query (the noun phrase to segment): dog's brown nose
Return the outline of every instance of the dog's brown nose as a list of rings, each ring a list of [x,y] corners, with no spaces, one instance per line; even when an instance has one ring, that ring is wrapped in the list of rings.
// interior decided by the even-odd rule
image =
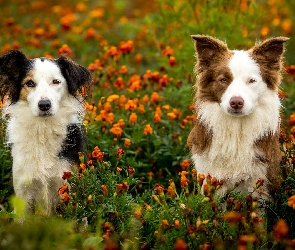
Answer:
[[[243,98],[239,97],[234,96],[236,97],[232,97],[229,102],[230,102],[230,105],[233,109],[238,110],[243,108],[244,104],[244,102]]]
[[[48,111],[51,107],[51,101],[48,99],[43,99],[38,102],[38,106],[41,111]]]

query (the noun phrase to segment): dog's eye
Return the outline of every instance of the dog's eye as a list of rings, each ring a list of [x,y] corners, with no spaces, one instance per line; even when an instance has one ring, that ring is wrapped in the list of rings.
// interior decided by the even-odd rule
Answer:
[[[54,79],[52,82],[52,83],[57,85],[58,84],[62,83],[61,82],[60,80]]]
[[[251,84],[256,82],[256,80],[252,78],[248,80],[248,84]]]
[[[224,77],[219,80],[219,81],[223,83],[226,83],[227,81],[228,80]]]
[[[36,86],[36,84],[31,80],[28,81],[24,84],[28,87],[32,88]]]

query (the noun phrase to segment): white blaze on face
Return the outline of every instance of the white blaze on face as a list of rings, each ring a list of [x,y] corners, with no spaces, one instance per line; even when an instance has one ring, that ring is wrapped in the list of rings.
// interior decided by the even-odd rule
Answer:
[[[27,96],[27,100],[29,104],[30,109],[35,116],[44,115],[54,115],[58,111],[60,102],[62,97],[67,93],[67,86],[66,81],[61,72],[57,64],[52,61],[38,58],[34,60],[34,63],[30,79],[26,79],[26,81],[31,80],[35,83],[35,87],[29,87],[29,92]],[[40,109],[40,101],[45,101],[50,105],[49,109],[45,111]]]
[[[267,91],[267,85],[263,82],[259,67],[259,66],[249,55],[246,51],[234,51],[234,54],[231,58],[228,65],[229,68],[233,77],[233,81],[232,81],[225,92],[222,96],[220,105],[224,112],[231,115],[240,116],[249,115],[255,108],[258,104],[259,100],[259,96],[264,94],[265,91]]]

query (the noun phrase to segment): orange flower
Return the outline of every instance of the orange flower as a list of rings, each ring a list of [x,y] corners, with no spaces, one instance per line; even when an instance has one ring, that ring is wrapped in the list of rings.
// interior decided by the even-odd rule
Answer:
[[[69,202],[70,198],[71,197],[67,194],[69,193],[63,193],[62,196],[62,198],[61,198],[64,204],[65,202],[66,206]]]
[[[118,55],[118,51],[116,47],[114,46],[112,46],[108,49],[107,54],[112,57],[117,57]]]
[[[128,69],[127,69],[126,65],[122,65],[120,69],[119,70],[119,74],[127,74],[128,73]]]
[[[160,107],[158,107],[160,106],[156,107],[155,112],[157,114],[161,117],[162,115],[162,111]]]
[[[124,150],[122,148],[118,148],[116,154],[116,158],[121,158],[124,153]]]
[[[69,187],[65,184],[61,184],[63,185],[58,189],[58,194],[64,194],[64,193],[69,191]]]
[[[133,125],[137,123],[137,117],[136,113],[132,112],[129,118],[129,122]]]
[[[162,220],[160,226],[160,227],[167,228],[167,230],[170,226],[169,222],[167,221],[169,220]]]
[[[279,242],[283,239],[288,237],[289,229],[289,228],[285,220],[281,219],[280,218],[274,226],[273,232],[275,241],[278,242]]]
[[[122,136],[122,133],[123,131],[119,124],[117,123],[118,124],[114,124],[112,128],[111,127],[110,131],[114,136],[118,137],[118,138]]]
[[[119,77],[118,77],[115,82],[114,85],[116,88],[120,90],[124,88],[124,83],[125,85],[123,78]]]
[[[113,113],[108,113],[108,115],[106,121],[110,123],[111,124],[113,124],[115,119],[115,117]]]
[[[115,101],[119,99],[119,95],[114,94],[112,95],[111,95],[107,98],[107,102],[110,102],[108,103]]]
[[[151,135],[153,132],[153,130],[151,126],[149,125],[151,124],[147,124],[144,129],[144,134],[147,135]]]
[[[157,113],[155,113],[153,120],[154,123],[159,123],[163,120],[161,120],[161,116]]]
[[[134,45],[133,41],[129,40],[126,42],[122,41],[119,46],[119,51],[123,54],[129,54],[133,48],[134,46]]]
[[[135,172],[135,169],[129,164],[128,163],[127,171],[129,175],[129,176],[133,176]]]
[[[153,72],[151,75],[151,80],[154,82],[159,82],[160,76],[159,72],[155,71],[157,72]]]
[[[96,146],[92,152],[92,158],[96,159],[101,162],[102,162],[104,157],[104,153]]]
[[[79,168],[81,171],[87,170],[86,169],[86,165],[82,163],[80,163]]]
[[[103,108],[106,112],[110,112],[112,107],[110,103],[108,102],[106,102],[103,106]]]
[[[172,197],[170,198],[176,197],[176,193],[172,186],[168,186],[167,193],[168,197]]]
[[[157,92],[153,92],[150,98],[150,100],[151,104],[156,103],[158,103],[160,101],[160,97],[158,93]]]
[[[125,109],[127,110],[131,110],[131,111],[135,109],[136,107],[136,105],[133,100],[128,100],[126,104],[125,105]]]
[[[180,221],[179,220],[175,220],[174,225],[176,229],[180,229]]]
[[[61,55],[62,54],[66,54],[71,55],[72,53],[72,52],[68,45],[67,44],[63,44],[65,45],[61,45],[63,46],[58,50],[58,54]]]
[[[176,65],[176,60],[174,56],[170,56],[168,60],[170,66],[173,67]]]
[[[116,194],[118,195],[122,194],[128,190],[129,188],[129,184],[128,186],[127,182],[123,182],[123,184],[117,184],[116,190]]]
[[[171,112],[167,113],[167,115],[169,120],[174,120],[177,116],[172,112]]]
[[[223,217],[225,220],[231,223],[236,223],[242,221],[243,216],[242,215],[241,213],[233,211],[229,211],[231,212],[226,212]]]
[[[124,147],[126,148],[130,147],[131,143],[131,140],[127,138],[124,140]]]
[[[119,127],[123,128],[125,124],[124,120],[123,119],[119,119],[118,123],[117,123]]]
[[[185,241],[184,240],[179,238],[180,239],[177,239],[174,245],[173,250],[188,250],[188,247]]]
[[[141,209],[136,209],[138,210],[135,210],[133,214],[135,218],[140,219],[142,217],[142,213]]]
[[[295,113],[291,114],[288,122],[289,124],[289,126],[291,126],[295,125]]]
[[[201,187],[203,184],[204,178],[205,180],[205,175],[203,174],[198,174],[198,182]]]
[[[164,195],[164,190],[166,189],[162,186],[158,184],[156,184],[156,186],[154,190],[155,190],[158,195]]]
[[[291,208],[295,209],[295,195],[292,195],[288,200],[288,206],[293,207]]]
[[[144,95],[142,98],[142,100],[141,100],[143,104],[147,104],[149,102],[149,98],[148,95]]]
[[[145,113],[145,109],[144,105],[140,104],[138,108],[138,113],[143,114]]]
[[[186,159],[185,159],[180,163],[182,164],[180,164],[183,170],[187,170],[188,169],[190,165],[190,161]]]
[[[169,46],[166,46],[162,51],[162,55],[164,56],[168,56],[169,57],[174,54],[174,50]]]
[[[189,182],[190,182],[186,177],[186,175],[189,173],[185,171],[183,171],[179,174],[181,175],[180,180],[180,184],[182,188],[188,187]]]
[[[197,171],[194,167],[194,170],[193,168],[191,174],[193,179],[196,180],[197,178]]]
[[[163,105],[162,108],[166,110],[169,110],[170,109],[170,105]]]

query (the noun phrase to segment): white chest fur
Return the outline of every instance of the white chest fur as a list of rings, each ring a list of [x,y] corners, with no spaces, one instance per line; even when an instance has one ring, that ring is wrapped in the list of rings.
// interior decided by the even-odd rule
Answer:
[[[265,155],[255,147],[255,141],[270,133],[274,134],[278,128],[280,103],[278,96],[275,92],[268,90],[265,94],[259,101],[254,111],[249,115],[240,117],[236,117],[229,115],[222,111],[218,103],[200,103],[196,108],[200,121],[208,128],[208,132],[212,134],[212,142],[210,148],[200,155],[196,154],[192,156],[195,166],[199,173],[208,174],[220,180],[223,180],[228,188],[232,188],[235,183],[243,182],[245,186],[240,189],[247,192],[253,190],[256,181],[260,178],[266,179],[267,167],[264,163],[257,161],[257,157]]]

